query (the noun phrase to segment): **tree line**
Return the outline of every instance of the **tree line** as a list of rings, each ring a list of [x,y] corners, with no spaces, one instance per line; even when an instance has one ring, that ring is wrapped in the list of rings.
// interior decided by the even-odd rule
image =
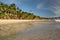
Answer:
[[[33,14],[35,13],[31,13],[22,11],[22,9],[17,8],[15,4],[13,3],[9,5],[5,4],[1,2],[0,5],[0,19],[40,19],[40,16],[37,16]]]

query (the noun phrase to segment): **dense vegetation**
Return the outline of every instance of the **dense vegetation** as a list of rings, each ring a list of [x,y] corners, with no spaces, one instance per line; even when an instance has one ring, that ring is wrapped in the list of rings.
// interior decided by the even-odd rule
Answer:
[[[13,3],[9,5],[2,3],[0,3],[0,19],[40,19],[40,17],[33,14],[34,13],[25,12],[18,8],[17,8],[15,4]]]

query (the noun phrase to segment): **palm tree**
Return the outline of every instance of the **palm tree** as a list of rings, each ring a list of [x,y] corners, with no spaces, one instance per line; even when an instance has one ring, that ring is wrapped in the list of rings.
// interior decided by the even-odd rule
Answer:
[[[15,10],[16,10],[16,6],[13,2],[11,5],[10,3],[10,7]]]

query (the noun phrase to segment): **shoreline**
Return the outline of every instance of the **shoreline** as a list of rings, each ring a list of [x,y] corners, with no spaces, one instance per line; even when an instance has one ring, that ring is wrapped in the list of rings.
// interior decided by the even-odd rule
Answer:
[[[6,20],[8,19],[0,19],[0,24],[4,24],[13,23],[24,22],[49,22],[50,21],[51,23],[51,20],[20,20],[10,19]]]
[[[24,22],[29,22],[33,21],[31,22],[38,21],[44,21],[42,20],[20,20],[8,19],[9,20],[4,19],[0,19],[0,24],[12,23]]]

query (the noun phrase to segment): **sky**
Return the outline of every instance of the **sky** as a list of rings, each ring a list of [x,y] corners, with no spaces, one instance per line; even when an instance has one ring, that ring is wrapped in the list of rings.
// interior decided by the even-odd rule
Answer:
[[[60,0],[0,0],[0,2],[2,2],[6,4],[10,4],[15,3],[17,7],[18,7],[24,11],[29,12],[31,12],[35,14],[36,15],[43,17],[57,17],[55,16],[60,17]]]

